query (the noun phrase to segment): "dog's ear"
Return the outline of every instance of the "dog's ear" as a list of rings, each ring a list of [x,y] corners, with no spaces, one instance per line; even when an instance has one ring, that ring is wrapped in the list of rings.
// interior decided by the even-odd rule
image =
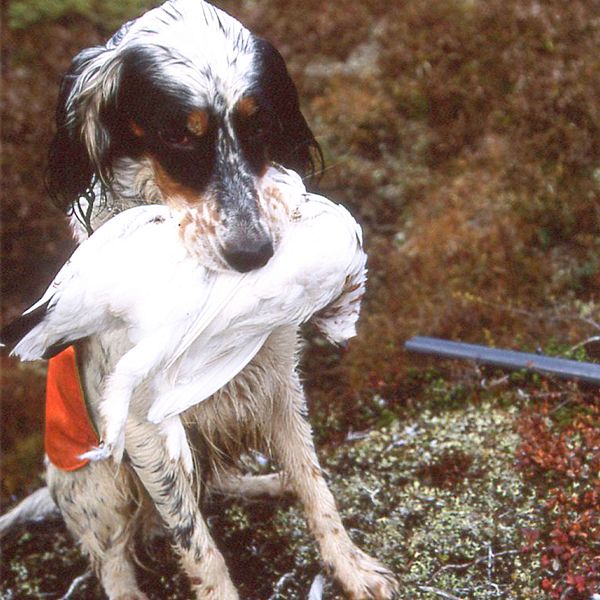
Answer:
[[[268,42],[261,38],[255,38],[255,45],[259,58],[259,87],[274,111],[276,120],[276,130],[273,137],[271,149],[271,158],[285,167],[293,169],[303,175],[313,175],[321,171],[323,167],[323,156],[321,150],[300,109],[298,94],[297,90],[289,74],[283,58],[279,52]]]
[[[118,79],[118,61],[111,59],[115,51],[106,47],[96,47],[84,50],[75,57],[69,70],[62,80],[56,112],[56,133],[50,147],[46,177],[47,190],[57,205],[64,211],[81,196],[86,196],[93,201],[95,182],[106,183],[110,178],[108,159],[110,136],[103,120],[103,114],[114,100]]]

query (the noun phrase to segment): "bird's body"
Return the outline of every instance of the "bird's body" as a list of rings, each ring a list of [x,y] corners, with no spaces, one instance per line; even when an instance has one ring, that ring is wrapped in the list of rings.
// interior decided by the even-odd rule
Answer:
[[[301,324],[322,310],[315,321],[329,339],[338,344],[353,336],[364,287],[366,257],[361,247],[361,230],[346,209],[314,194],[308,194],[296,173],[273,168],[268,195],[277,195],[279,209],[286,207],[276,254],[263,268],[246,273],[212,270],[202,265],[202,256],[190,249],[182,233],[181,214],[163,205],[147,205],[129,209],[112,218],[79,246],[40,300],[23,315],[41,310],[40,320],[14,348],[13,353],[25,360],[40,359],[76,340],[110,329],[126,329],[132,346],[119,361],[107,382],[101,409],[104,420],[103,446],[86,454],[90,458],[121,457],[124,445],[124,426],[130,402],[137,387],[144,382],[152,390],[147,419],[161,425],[174,459],[182,457],[187,467],[191,469],[191,457],[178,414],[204,400],[236,376],[251,361],[273,331],[280,327]]]

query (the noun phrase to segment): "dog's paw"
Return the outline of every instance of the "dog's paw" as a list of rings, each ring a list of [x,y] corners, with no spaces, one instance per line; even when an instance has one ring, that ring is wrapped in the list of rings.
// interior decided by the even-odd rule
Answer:
[[[393,600],[399,597],[399,584],[392,572],[381,563],[360,550],[356,549],[351,554],[350,559],[336,569],[334,575],[351,600]]]

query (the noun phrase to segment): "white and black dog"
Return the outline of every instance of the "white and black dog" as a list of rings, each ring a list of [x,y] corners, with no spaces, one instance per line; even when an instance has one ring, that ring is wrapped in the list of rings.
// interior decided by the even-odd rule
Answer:
[[[57,133],[51,148],[48,177],[49,191],[71,215],[74,230],[80,241],[115,214],[138,204],[161,203],[189,212],[189,219],[202,218],[204,253],[213,269],[245,272],[265,266],[276,249],[277,237],[258,200],[259,183],[273,162],[308,176],[321,160],[319,148],[299,108],[297,92],[279,53],[267,42],[255,36],[228,15],[201,0],[171,0],[122,27],[106,45],[81,51],[63,81],[57,113]],[[209,490],[246,495],[275,494],[289,490],[299,497],[325,563],[351,599],[394,599],[398,585],[389,570],[356,547],[346,532],[320,468],[305,415],[305,399],[296,369],[300,342],[295,326],[275,331],[247,367],[215,395],[183,414],[203,484]],[[211,536],[199,506],[198,481],[192,481],[179,462],[172,461],[157,427],[133,409],[127,419],[124,462],[98,461],[70,473],[48,464],[48,489],[70,529],[92,561],[109,599],[136,600],[146,598],[136,582],[132,560],[133,539],[146,523],[149,512],[157,512],[171,534],[196,598],[222,600],[239,598],[224,561]],[[107,376],[130,345],[125,332],[114,331],[80,340],[76,345],[81,381],[93,421],[100,423],[99,406]],[[243,476],[235,469],[239,457],[254,448],[269,452],[280,466],[283,475]],[[3,518],[2,531],[25,516],[50,507],[44,490]]]

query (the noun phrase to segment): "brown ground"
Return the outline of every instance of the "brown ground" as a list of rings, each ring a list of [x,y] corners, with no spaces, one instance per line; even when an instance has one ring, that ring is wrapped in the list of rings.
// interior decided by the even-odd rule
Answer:
[[[322,181],[323,192],[347,204],[365,227],[371,280],[358,338],[343,356],[323,348],[314,336],[306,363],[316,435],[333,469],[345,474],[349,463],[330,458],[349,430],[370,430],[396,441],[396,427],[424,412],[434,418],[436,437],[450,436],[434,417],[493,400],[495,409],[506,409],[521,437],[520,464],[539,496],[534,505],[553,504],[522,536],[523,523],[512,532],[536,555],[510,564],[500,595],[493,595],[493,586],[463,596],[476,598],[585,597],[600,581],[597,516],[600,481],[595,478],[600,452],[591,432],[599,425],[595,395],[561,383],[522,379],[506,381],[492,392],[482,384],[482,374],[469,369],[437,369],[404,353],[403,340],[418,333],[559,354],[598,331],[600,268],[600,78],[598,68],[600,27],[594,2],[495,0],[484,2],[410,0],[397,6],[381,0],[295,3],[267,0],[257,3],[220,2],[281,49],[299,86],[305,110],[324,151],[328,166]],[[58,84],[73,55],[81,48],[101,42],[110,32],[109,19],[119,19],[130,3],[104,3],[81,16],[72,14],[15,29],[2,19],[2,238],[1,319],[4,324],[38,297],[73,247],[62,215],[52,207],[44,191],[43,177]],[[23,366],[2,356],[1,498],[5,506],[38,486],[43,452],[43,365]],[[292,570],[298,577],[295,589],[306,589],[319,567],[313,551],[299,544],[294,555],[280,552],[289,542],[280,531],[269,538],[263,528],[281,514],[271,505],[250,510],[250,527],[232,506],[214,515],[217,532],[239,521],[246,524],[223,535],[247,597],[266,598],[280,575]],[[3,544],[6,570],[4,598],[54,597],[66,591],[65,583],[85,570],[85,564],[58,524],[34,526]],[[446,493],[457,477],[437,486],[435,473],[466,473],[482,483],[485,469],[474,469],[476,449],[456,449],[452,437],[451,452],[440,457],[439,469],[418,464],[407,478],[376,464],[388,486],[409,486],[413,478]],[[418,537],[419,517],[398,518],[405,533],[386,550],[407,581],[417,582],[407,597],[436,597],[421,589],[436,587],[418,570],[429,543]],[[185,597],[166,545],[159,543],[151,565],[163,572],[148,574],[148,589],[170,589],[158,597]],[[446,569],[442,581],[455,590],[466,589],[466,569]],[[29,17],[50,4],[12,0],[9,10],[24,6]],[[429,574],[467,559],[451,555],[430,568]],[[74,597],[101,598],[93,580]],[[555,491],[563,486],[582,500],[572,504]],[[377,516],[378,528],[391,534],[387,511]],[[571,528],[577,522],[589,523],[584,536]],[[371,526],[356,516],[349,519],[360,530]],[[421,493],[407,501],[414,507],[423,502]],[[515,444],[498,439],[498,448],[512,448]],[[519,572],[530,578],[518,588]],[[260,575],[273,566],[269,580]],[[368,509],[357,500],[358,514]],[[237,547],[256,549],[241,555]],[[598,347],[588,344],[589,357]]]

